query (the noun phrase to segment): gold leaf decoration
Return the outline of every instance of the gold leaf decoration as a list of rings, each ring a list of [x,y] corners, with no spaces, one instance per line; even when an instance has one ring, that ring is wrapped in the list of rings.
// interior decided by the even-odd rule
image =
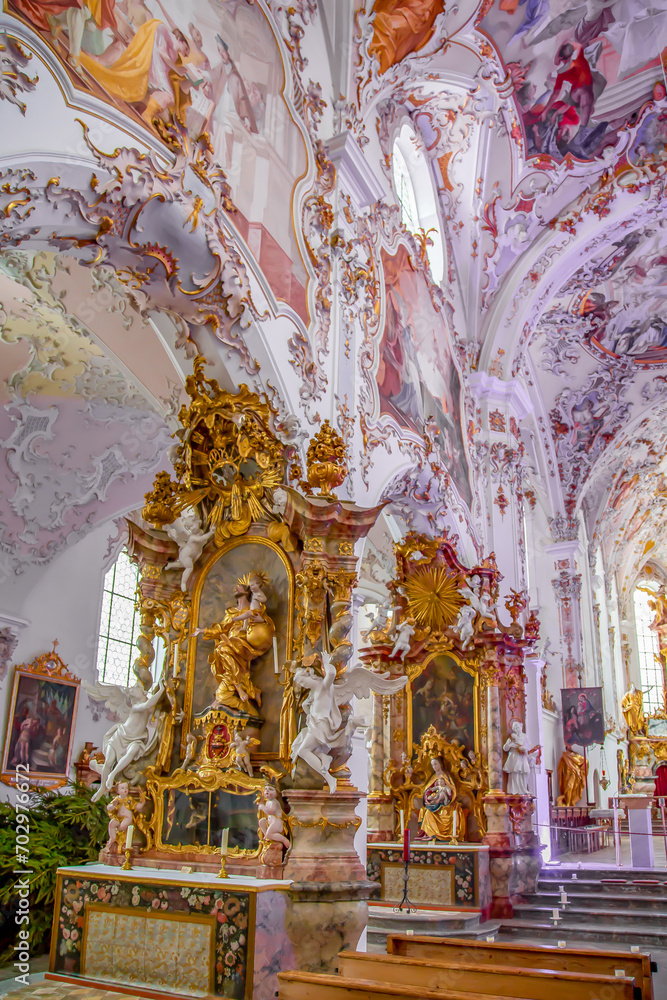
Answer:
[[[405,582],[404,587],[408,603],[408,611],[420,625],[429,627],[433,631],[439,631],[453,624],[463,603],[463,599],[458,591],[456,575],[450,573],[442,566],[420,568]]]

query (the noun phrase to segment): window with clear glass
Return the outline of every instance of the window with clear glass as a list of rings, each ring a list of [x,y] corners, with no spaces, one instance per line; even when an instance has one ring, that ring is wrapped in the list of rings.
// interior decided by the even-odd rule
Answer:
[[[644,710],[647,715],[664,708],[664,676],[662,664],[659,655],[659,646],[657,633],[649,628],[656,616],[649,606],[651,596],[647,591],[637,588],[634,593],[634,604],[637,645]]]
[[[128,553],[124,548],[105,576],[102,601],[97,660],[98,678],[104,683],[130,687],[136,682],[131,667],[139,654],[135,644],[139,633],[140,617],[135,605],[139,575],[137,566],[130,561]]]
[[[395,190],[400,204],[402,221],[411,232],[415,233],[421,228],[413,184],[405,159],[399,147],[395,145],[392,158],[393,166],[393,174]]]
[[[422,230],[426,241],[426,251],[433,279],[438,285],[442,282],[444,274],[444,249],[431,167],[415,134],[408,125],[404,125],[394,142],[392,154],[392,173],[395,192],[399,203],[402,221],[408,230],[421,238]]]

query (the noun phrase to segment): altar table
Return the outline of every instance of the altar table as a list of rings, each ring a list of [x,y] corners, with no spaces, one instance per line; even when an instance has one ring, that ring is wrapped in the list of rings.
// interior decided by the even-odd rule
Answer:
[[[286,914],[289,880],[263,880],[239,875],[220,880],[209,873],[186,873],[176,870],[138,868],[128,871],[99,863],[58,869],[50,961],[47,978],[92,985],[107,983],[128,987],[141,996],[159,996],[161,992],[190,997],[219,997],[261,1000],[273,999],[278,988],[276,971],[295,968],[294,952],[286,931]]]
[[[483,920],[490,912],[492,893],[489,866],[489,845],[463,843],[456,845],[428,841],[412,843],[410,851],[408,892],[411,902],[423,908],[440,907],[452,910],[481,910]],[[367,854],[367,873],[369,878],[381,884],[381,900],[394,903],[400,901],[403,889],[404,863],[402,859],[402,845],[390,842],[368,843]]]

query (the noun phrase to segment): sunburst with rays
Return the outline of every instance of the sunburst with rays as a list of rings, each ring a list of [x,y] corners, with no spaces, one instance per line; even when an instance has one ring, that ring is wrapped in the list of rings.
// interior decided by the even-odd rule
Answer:
[[[424,567],[416,571],[403,585],[408,602],[408,611],[420,625],[429,627],[431,631],[439,631],[453,624],[463,603],[463,599],[458,591],[456,576],[450,573],[443,567]]]

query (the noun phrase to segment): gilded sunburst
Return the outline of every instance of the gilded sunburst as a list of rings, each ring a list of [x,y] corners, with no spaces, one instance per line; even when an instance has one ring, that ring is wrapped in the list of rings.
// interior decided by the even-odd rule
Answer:
[[[439,631],[453,624],[463,603],[457,587],[457,577],[449,572],[443,567],[424,567],[417,570],[404,584],[405,593],[408,601],[408,611],[420,625],[429,627],[433,631]]]

